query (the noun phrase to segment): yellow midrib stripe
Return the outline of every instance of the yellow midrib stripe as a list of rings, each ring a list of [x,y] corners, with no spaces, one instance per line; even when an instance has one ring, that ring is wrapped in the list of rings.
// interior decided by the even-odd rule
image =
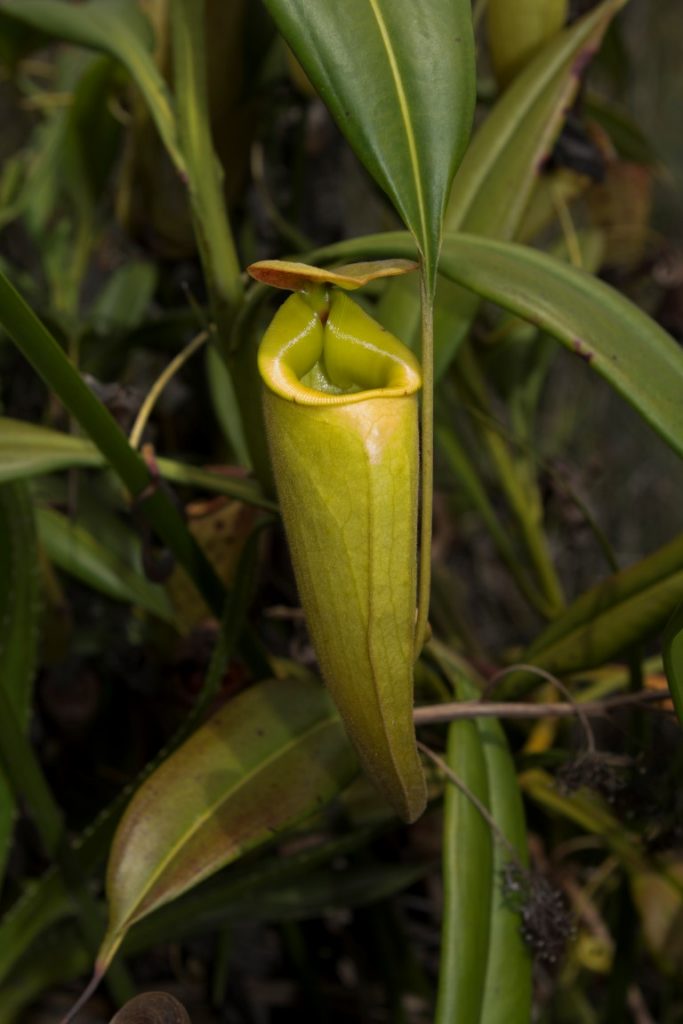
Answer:
[[[425,204],[420,175],[420,167],[415,137],[408,103],[403,86],[395,54],[388,31],[378,4],[378,0],[368,0],[376,20],[385,49],[394,81],[408,142],[408,146],[415,182],[423,239],[426,243],[428,234]]]
[[[139,893],[137,899],[119,927],[119,931],[130,926],[138,919],[135,915],[166,869],[172,864],[181,848],[188,840],[195,836],[204,824],[226,800],[225,793],[215,801],[200,815],[196,818],[189,829],[183,833],[171,847],[167,854],[160,862],[157,868],[149,877]],[[335,721],[336,715],[329,714],[323,719],[315,722],[302,733],[298,734],[250,771],[229,793],[228,799],[251,782],[274,762],[286,756],[303,739],[309,740],[319,731],[327,728]]]

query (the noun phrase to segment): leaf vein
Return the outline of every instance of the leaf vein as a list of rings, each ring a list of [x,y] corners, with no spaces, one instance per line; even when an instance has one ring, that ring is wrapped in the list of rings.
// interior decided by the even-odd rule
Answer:
[[[377,24],[386,53],[397,94],[399,105],[406,134],[411,165],[412,165],[419,211],[422,238],[420,248],[428,243],[428,230],[425,203],[416,140],[407,97],[404,88],[396,56],[388,29],[383,17],[377,0],[368,0]]]

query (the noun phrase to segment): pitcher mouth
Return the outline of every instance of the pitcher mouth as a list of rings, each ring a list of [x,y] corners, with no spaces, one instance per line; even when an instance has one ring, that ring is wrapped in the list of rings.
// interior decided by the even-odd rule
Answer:
[[[307,405],[343,405],[380,397],[389,398],[411,395],[419,390],[422,382],[420,366],[414,355],[401,341],[384,329],[344,293],[336,290],[330,293],[321,286],[292,295],[279,309],[261,343],[258,357],[259,371],[266,386],[274,393],[291,402]]]

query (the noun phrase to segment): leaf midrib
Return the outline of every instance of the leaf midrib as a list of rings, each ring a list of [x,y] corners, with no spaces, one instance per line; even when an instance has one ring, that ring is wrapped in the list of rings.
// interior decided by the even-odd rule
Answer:
[[[399,106],[407,140],[410,163],[412,168],[420,222],[422,247],[426,247],[428,239],[428,232],[425,197],[423,192],[421,175],[415,134],[408,103],[391,39],[377,0],[368,0],[375,19],[386,54],[397,95]]]

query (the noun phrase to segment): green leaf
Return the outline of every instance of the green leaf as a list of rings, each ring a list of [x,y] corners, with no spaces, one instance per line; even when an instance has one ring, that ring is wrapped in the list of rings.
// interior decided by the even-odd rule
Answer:
[[[241,466],[252,469],[252,461],[239,408],[234,381],[216,347],[208,346],[206,350],[205,362],[206,378],[215,417],[232,452]]]
[[[37,522],[41,541],[50,559],[63,570],[93,588],[116,600],[136,605],[154,614],[164,621],[174,624],[175,616],[166,591],[160,586],[151,582],[81,525],[70,521],[68,517],[51,509],[42,508],[37,510]]]
[[[161,475],[170,482],[236,498],[245,502],[270,511],[277,511],[277,505],[271,500],[264,497],[259,485],[250,481],[164,458],[158,458],[157,462]]]
[[[98,959],[98,971],[104,971],[131,925],[234,860],[327,803],[351,780],[358,768],[340,722],[323,688],[313,683],[291,680],[268,682],[252,687],[222,708],[144,782],[131,801],[113,840],[107,874],[107,894],[110,913],[109,926]]]
[[[456,1021],[478,1022],[483,1002],[489,934],[492,887],[492,840],[490,828],[475,805],[455,784],[447,779],[444,804],[443,865],[444,897],[438,995],[434,1024],[451,1024]],[[479,801],[487,808],[489,795],[487,773],[480,735],[475,721],[455,721],[449,727],[446,759],[449,767]],[[459,690],[458,698],[466,695]]]
[[[0,921],[0,984],[14,972],[18,961],[35,941],[51,925],[75,914],[78,908],[68,890],[62,873],[53,867],[37,881],[29,885]],[[257,531],[251,534],[247,557],[242,555],[235,579],[235,584],[226,603],[218,641],[213,652],[202,689],[195,707],[165,747],[153,757],[138,776],[138,784],[149,778],[163,760],[187,737],[195,723],[203,718],[207,705],[214,701],[238,639],[244,615],[251,565],[252,544],[257,536]],[[108,854],[114,832],[127,803],[129,792],[125,789],[99,815],[79,837],[72,841],[72,857],[81,877],[86,879]],[[160,935],[167,936],[167,918],[163,918]],[[148,929],[154,919],[153,915],[144,921]],[[194,890],[190,895],[201,900],[201,894]],[[188,913],[194,914],[197,905],[194,901]],[[293,859],[288,857],[287,867],[292,867]],[[281,861],[277,858],[276,870]],[[108,522],[108,537],[111,526]]]
[[[649,317],[615,290],[588,274],[561,261],[526,247],[463,236],[449,236],[445,243],[441,271],[486,298],[511,310],[557,338],[623,395],[679,454],[683,453],[683,354],[672,338]],[[464,262],[467,253],[471,262]]]
[[[550,152],[578,90],[586,63],[598,49],[607,26],[626,0],[607,0],[574,25],[554,37],[518,76],[493,109],[475,136],[455,179],[445,218],[445,230],[466,232],[504,240],[512,239],[519,226],[544,160]],[[465,291],[447,286],[442,292],[435,311],[435,372],[438,380],[449,364],[470,328],[479,306],[479,300]]]
[[[106,56],[90,58],[73,88],[72,101],[66,118],[63,156],[64,164],[60,169],[66,187],[76,207],[84,214],[90,215],[95,204],[100,201],[119,151],[121,125],[112,110],[115,87],[120,76],[118,65]]]
[[[608,0],[558,36],[535,57],[495,105],[475,134],[455,177],[445,215],[444,230],[458,230],[509,240],[516,232],[538,176],[543,159],[549,153],[579,86],[582,63],[598,48],[605,29],[625,0]],[[437,379],[442,375],[470,327],[479,305],[478,299],[462,289],[443,283],[438,288],[435,316],[435,370]],[[382,301],[379,319],[403,338],[418,333],[418,304],[408,291],[409,283],[401,282],[389,286]],[[390,312],[393,305],[398,306],[394,315]]]
[[[177,144],[175,117],[170,96],[165,82],[153,59],[154,38],[151,26],[135,0],[92,0],[86,3],[76,4],[62,0],[3,0],[0,10],[3,14],[59,39],[106,53],[122,63],[126,68],[142,93],[161,136],[178,170],[183,170],[184,163]]]
[[[558,675],[576,672],[603,664],[649,636],[664,624],[674,608],[683,598],[683,533],[671,543],[635,565],[608,578],[581,596],[541,634],[524,656],[525,660]],[[521,677],[510,677],[505,688],[514,691]]]
[[[665,632],[663,652],[664,667],[675,707],[680,721],[683,726],[683,603],[678,606],[672,617]]]
[[[74,467],[101,467],[105,465],[105,459],[93,444],[81,438],[26,422],[0,417],[0,483]]]
[[[151,472],[144,459],[131,445],[112,415],[93,393],[56,340],[5,276],[0,271],[0,322],[22,353],[99,449],[134,498],[143,494],[152,482]],[[190,575],[214,613],[221,614],[226,590],[191,535],[180,511],[163,488],[152,488],[141,504],[144,514],[156,532]]]
[[[39,621],[41,604],[36,533],[30,496],[24,483],[0,485],[0,683],[22,729],[27,729],[33,681],[37,664]],[[4,773],[0,769],[0,879],[3,874],[13,830],[16,808],[13,789]]]
[[[551,334],[608,381],[624,397],[676,452],[683,455],[683,353],[673,339],[651,318],[614,289],[586,273],[548,255],[523,246],[456,233],[445,237],[439,270],[447,278],[506,308]],[[389,233],[352,240],[309,254],[312,261],[355,258],[379,258],[386,255],[410,257],[415,250],[405,233]]]
[[[468,140],[474,104],[474,52],[470,0],[433,0],[428,4],[417,4],[412,0],[350,0],[341,7],[338,0],[266,0],[266,5],[282,33],[363,163],[388,195],[415,238],[424,259],[428,280],[433,281],[441,238],[443,216],[452,178]]]
[[[446,780],[443,857],[445,899],[436,1023],[467,1020],[475,1024],[528,1024],[531,1007],[531,958],[522,938],[519,908],[511,906],[505,889],[506,869],[511,863],[522,877],[528,864],[524,810],[513,761],[502,728],[496,720],[489,719],[478,721],[456,721],[449,726],[448,764],[461,783],[463,789]],[[460,700],[476,699],[481,695],[477,682],[462,673],[462,665],[445,646],[433,641],[430,650],[452,683]]]
[[[0,984],[14,972],[19,959],[24,956],[38,937],[53,924],[75,914],[78,908],[68,890],[62,872],[52,867],[37,881],[29,885],[0,921]],[[234,650],[244,616],[245,590],[250,564],[249,557],[243,570],[244,554],[236,575],[235,586],[227,600],[218,641],[213,652],[202,689],[195,707],[165,747],[152,758],[139,775],[137,781],[139,785],[150,776],[169,754],[169,749],[176,749],[191,730],[194,723],[203,718],[206,706],[214,700]],[[115,829],[127,803],[129,791],[124,789],[98,816],[79,837],[72,841],[72,855],[81,877],[86,879],[108,854]],[[147,928],[154,919],[153,915],[144,921]],[[167,936],[164,917],[161,934]],[[190,913],[194,913],[197,903],[193,903]],[[256,532],[251,535],[251,541],[257,536]],[[196,898],[196,889],[191,895]]]
[[[505,890],[505,869],[511,864],[513,852],[517,868],[523,870],[528,866],[527,838],[523,804],[514,763],[501,724],[493,719],[480,719],[477,723],[482,745],[488,780],[489,808],[498,828],[511,848],[494,836],[493,877],[489,941],[483,1001],[480,1024],[527,1024],[531,1018],[532,988],[532,958],[523,938],[520,908],[510,904],[510,896]]]
[[[499,83],[506,84],[525,66],[546,40],[559,32],[565,24],[569,11],[569,0],[518,0],[513,7],[507,0],[489,0],[486,9],[486,36],[492,68]]]
[[[208,58],[205,5],[204,0],[171,0],[169,9],[171,30],[174,83],[179,141],[184,161],[185,175],[193,217],[196,238],[217,331],[219,343],[227,344],[234,309],[241,303],[243,290],[238,257],[230,227],[224,191],[223,170],[214,149],[207,70]]]
[[[581,72],[598,47],[611,20],[627,0],[606,0],[587,15],[553,38],[529,64],[496,104],[474,137],[455,179],[445,218],[445,230],[490,235],[505,240],[513,237],[529,199],[543,159],[549,152],[581,82]]]
[[[0,483],[74,467],[93,468],[105,468],[106,460],[94,445],[88,440],[23,421],[0,417]],[[157,458],[157,464],[162,476],[173,483],[235,498],[269,510],[276,510],[276,505],[262,496],[260,489],[255,483],[164,458]]]

